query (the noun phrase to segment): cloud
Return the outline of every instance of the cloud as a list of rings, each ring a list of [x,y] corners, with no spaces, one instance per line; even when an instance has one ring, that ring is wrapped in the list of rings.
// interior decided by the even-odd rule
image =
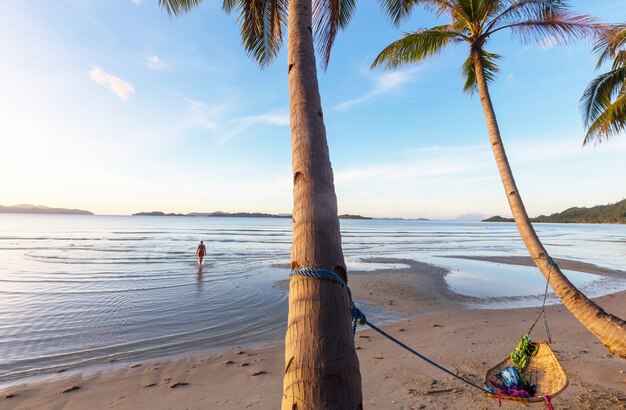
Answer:
[[[97,83],[108,89],[118,96],[123,102],[127,101],[130,95],[134,94],[135,90],[132,84],[116,76],[107,73],[100,68],[95,66],[89,71],[89,75],[92,80]]]
[[[156,71],[164,70],[169,66],[161,60],[157,55],[152,55],[154,56],[149,57],[146,62],[146,66],[150,69]]]
[[[263,124],[277,126],[284,126],[289,124],[289,115],[286,113],[280,113],[273,112],[252,116],[238,117],[230,120],[230,124],[229,131],[223,134],[220,140],[221,144],[232,138],[243,133],[253,126]]]
[[[490,167],[489,154],[482,146],[458,146],[448,147],[432,146],[409,150],[403,153],[403,160],[339,170],[335,173],[335,180],[338,187],[355,186],[376,186],[398,190],[413,186],[435,178],[449,178],[453,176],[465,176],[471,173],[479,172]]]
[[[137,6],[144,2],[144,0],[131,0],[132,3]]]
[[[411,69],[393,71],[380,74],[374,77],[374,83],[372,89],[368,92],[361,96],[338,104],[334,107],[336,110],[343,111],[347,110],[355,106],[366,102],[373,99],[378,96],[397,89],[411,80],[414,76],[417,70],[415,67]]]
[[[199,129],[213,132],[219,129],[222,119],[223,113],[229,109],[226,105],[209,105],[203,102],[195,100],[188,100],[189,104],[187,114],[183,121],[183,123],[179,125],[178,134],[182,133],[190,129]]]
[[[508,86],[515,84],[517,79],[516,76],[512,71],[511,73],[507,74],[505,78],[506,84]]]
[[[285,126],[289,124],[289,115],[285,112],[270,112],[262,114],[249,116],[228,116],[228,113],[232,111],[233,106],[228,104],[208,104],[204,102],[196,100],[187,100],[188,108],[183,120],[177,127],[175,132],[178,136],[191,129],[198,129],[210,132],[212,136],[216,137],[218,143],[223,143],[235,137],[244,133],[253,126],[263,125],[278,126]]]

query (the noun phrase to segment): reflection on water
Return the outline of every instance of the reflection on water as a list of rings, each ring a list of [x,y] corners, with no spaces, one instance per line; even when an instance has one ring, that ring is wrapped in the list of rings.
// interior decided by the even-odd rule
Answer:
[[[178,217],[128,217],[0,214],[0,382],[42,372],[120,360],[138,360],[188,352],[217,350],[243,344],[254,345],[282,340],[287,314],[287,294],[271,286],[275,281],[287,278],[291,236],[291,219]],[[403,258],[429,262],[454,269],[448,279],[451,287],[460,293],[500,297],[537,295],[543,291],[543,279],[531,268],[445,258],[441,255],[526,255],[513,224],[376,220],[343,220],[342,225],[343,246],[349,270],[397,269],[406,265],[368,262],[367,258]],[[539,225],[539,234],[554,257],[582,260],[605,267],[621,269],[626,263],[626,227],[597,225]],[[577,284],[590,291],[607,292],[608,285],[594,275],[567,272]],[[208,246],[204,266],[198,266],[195,251],[199,239]],[[367,305],[368,317],[387,319],[386,313]]]
[[[451,289],[456,293],[469,296],[483,298],[494,298],[498,300],[487,300],[488,303],[479,303],[478,306],[497,308],[509,306],[522,307],[537,306],[538,300],[542,301],[545,290],[546,280],[541,274],[536,267],[515,265],[460,259],[452,259],[440,258],[440,263],[451,269],[450,273],[446,276],[446,280]],[[606,278],[599,275],[569,270],[561,270],[571,282],[588,296],[593,297],[626,289],[626,278]],[[549,289],[547,303],[550,304],[559,303],[558,297]]]

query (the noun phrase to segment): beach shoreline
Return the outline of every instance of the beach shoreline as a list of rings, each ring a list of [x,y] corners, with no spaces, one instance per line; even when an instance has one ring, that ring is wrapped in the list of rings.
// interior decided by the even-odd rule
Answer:
[[[232,409],[251,408],[266,409],[280,407],[284,345],[280,343],[262,347],[241,346],[224,352],[186,355],[177,358],[129,363],[125,367],[92,372],[73,371],[42,377],[39,381],[24,383],[19,380],[0,390],[0,409],[64,408],[69,409],[98,408],[219,408]],[[421,262],[378,258],[371,262],[407,264],[406,268],[384,271],[356,272],[350,276],[350,285],[355,299],[393,312],[403,319],[383,326],[385,330],[430,358],[479,384],[486,370],[504,358],[512,349],[538,313],[538,308],[494,309],[467,309],[467,297],[453,294],[445,284],[446,269]],[[426,408],[496,408],[498,403],[416,358],[371,330],[363,329],[355,337],[362,373],[365,408],[397,409]],[[555,343],[553,347],[570,377],[570,387],[553,400],[558,408],[618,408],[626,405],[626,361],[611,355],[561,304],[546,308]],[[607,311],[621,317],[626,317],[626,292],[620,292],[595,299]],[[556,261],[568,269],[624,277],[626,273],[593,266],[573,261]],[[492,257],[483,259],[500,263],[522,263],[521,258]],[[540,339],[544,330],[539,325],[532,336]],[[504,408],[520,405],[504,402]],[[276,285],[284,288],[284,282]]]

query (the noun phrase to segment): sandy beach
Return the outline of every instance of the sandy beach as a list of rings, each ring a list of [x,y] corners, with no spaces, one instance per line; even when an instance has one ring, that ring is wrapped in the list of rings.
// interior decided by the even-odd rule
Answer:
[[[280,407],[282,386],[283,346],[279,344],[255,349],[241,346],[222,353],[147,362],[130,363],[124,368],[85,373],[70,371],[48,376],[37,382],[17,383],[0,391],[0,409],[274,409]],[[382,326],[385,330],[425,355],[466,378],[481,384],[485,371],[509,354],[538,313],[538,309],[482,310],[465,308],[465,303],[472,300],[452,293],[445,285],[443,268],[414,261],[401,261],[407,268],[390,271],[356,272],[350,276],[350,285],[355,299],[393,311],[408,319]],[[363,383],[364,407],[383,409],[475,409],[498,408],[498,402],[420,360],[371,330],[363,329],[355,336]],[[556,353],[569,377],[569,387],[552,401],[556,409],[611,409],[626,408],[626,361],[612,355],[560,304],[547,309]],[[626,291],[598,298],[597,302],[606,310],[620,317],[626,317]],[[572,261],[556,261],[571,270],[578,270],[610,276],[626,277],[626,272],[609,270]],[[492,262],[523,264],[526,258],[501,258],[489,258]],[[537,339],[543,338],[543,326],[537,326],[532,336]],[[520,403],[503,402],[502,408],[520,408]],[[275,286],[285,288],[286,281]],[[529,407],[543,408],[541,403]]]

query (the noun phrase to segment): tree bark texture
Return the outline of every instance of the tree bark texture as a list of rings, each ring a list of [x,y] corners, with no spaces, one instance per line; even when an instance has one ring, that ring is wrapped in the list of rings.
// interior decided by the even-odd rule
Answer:
[[[316,268],[332,270],[347,282],[346,270],[342,250],[336,198],[318,85],[312,31],[312,0],[290,0],[288,30],[288,70],[290,101],[290,120],[292,144],[292,162],[294,183],[293,238],[291,269]],[[290,281],[288,326],[285,341],[285,366],[282,409],[362,409],[361,379],[351,326],[350,296],[346,287],[330,281],[293,275]]]
[[[530,221],[520,194],[517,188],[505,151],[490,96],[479,49],[475,48],[471,50],[476,76],[478,90],[487,125],[491,145],[510,208],[522,240],[535,263],[544,276],[549,279],[549,283],[568,310],[593,334],[607,347],[609,351],[626,359],[626,322],[619,318],[606,312],[576,288],[561,271],[556,265],[550,266],[548,262],[548,254],[538,237]]]

